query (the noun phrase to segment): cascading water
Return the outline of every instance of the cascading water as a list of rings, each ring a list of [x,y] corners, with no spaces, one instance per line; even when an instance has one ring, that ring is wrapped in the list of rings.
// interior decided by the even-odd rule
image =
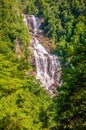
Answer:
[[[38,29],[39,29],[39,27],[41,24],[38,18],[33,15],[32,14],[33,25],[33,29],[35,34],[36,34]]]
[[[39,30],[39,28],[41,24],[39,19],[33,15],[30,16],[26,17],[24,17],[24,20],[27,25],[28,24],[28,20],[31,20],[31,25],[29,25],[31,29],[32,27],[34,38],[34,52],[35,60],[36,68],[36,72],[37,76],[36,74],[37,79],[39,79],[41,81],[42,85],[46,87],[46,89],[51,93],[49,94],[53,95],[55,88],[55,84],[56,82],[58,87],[59,85],[61,74],[61,67],[60,62],[58,57],[54,55],[48,53],[46,50],[41,44],[36,37],[36,35]]]

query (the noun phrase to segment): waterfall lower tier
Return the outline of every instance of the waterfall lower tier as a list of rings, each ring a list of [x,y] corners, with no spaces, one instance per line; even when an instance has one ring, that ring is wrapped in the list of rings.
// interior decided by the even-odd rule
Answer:
[[[55,84],[55,80],[53,79],[57,79],[57,80],[59,84],[60,78],[59,68],[60,69],[61,69],[60,67],[60,63],[58,57],[57,57],[54,55],[50,55],[45,49],[39,42],[35,37],[34,52],[36,65],[37,79],[41,79],[39,80],[41,81],[43,86],[45,86],[47,90],[49,90],[50,93],[52,93],[52,88],[53,88]]]
[[[32,15],[30,16],[28,16],[28,15],[24,17],[24,19],[25,23],[29,26],[30,30],[34,30],[32,32],[34,41],[33,45],[33,49],[35,60],[36,74],[36,78],[39,79],[43,87],[44,86],[45,86],[47,90],[48,90],[51,95],[54,95],[55,87],[58,86],[59,86],[61,74],[61,67],[59,59],[56,55],[50,54],[46,51],[46,50],[41,44],[36,37],[36,35],[39,30],[40,24],[41,26],[40,20],[36,17]]]

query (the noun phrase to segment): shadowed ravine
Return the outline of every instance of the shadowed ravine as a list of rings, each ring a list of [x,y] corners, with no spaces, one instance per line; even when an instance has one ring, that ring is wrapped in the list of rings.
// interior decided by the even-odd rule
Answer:
[[[39,79],[42,84],[43,87],[44,85],[52,97],[55,95],[55,91],[57,86],[59,86],[60,82],[61,72],[61,67],[59,59],[56,55],[50,54],[47,51],[41,44],[37,38],[36,36],[37,34],[41,35],[39,34],[40,30],[40,27],[41,23],[39,19],[33,15],[25,15],[24,18],[24,20],[26,24],[29,27],[29,31],[30,29],[33,36],[34,41],[33,46],[35,61],[36,74],[36,78]]]

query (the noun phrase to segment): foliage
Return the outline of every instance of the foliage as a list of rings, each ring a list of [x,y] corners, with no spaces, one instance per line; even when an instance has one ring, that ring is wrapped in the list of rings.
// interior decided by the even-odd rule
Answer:
[[[86,29],[85,24],[86,26],[86,10],[85,8],[86,4],[85,0],[26,0],[0,0],[0,113],[0,129],[7,130],[85,130],[86,128],[86,80],[85,82],[86,76]],[[44,19],[44,23],[42,23],[42,28],[47,36],[52,39],[55,43],[56,48],[53,53],[59,54],[62,66],[62,85],[58,89],[58,94],[55,99],[51,100],[48,95],[43,88],[40,87],[40,83],[33,78],[29,73],[32,68],[28,61],[30,53],[28,49],[29,43],[29,35],[28,30],[24,23],[22,12],[32,14]],[[21,53],[19,53],[19,59],[16,50],[16,45],[19,44]]]
[[[55,101],[56,115],[55,119],[57,123],[57,129],[60,130],[62,129],[67,130],[67,129],[70,130],[85,130],[86,126],[86,122],[85,118],[86,114],[86,96],[85,98],[86,92],[86,80],[85,82],[86,76],[86,63],[85,58],[86,60],[85,52],[86,54],[86,49],[85,45],[77,45],[76,44],[74,53],[72,55],[72,59],[69,68],[63,69],[63,81],[64,81],[62,86],[58,89],[59,93]]]

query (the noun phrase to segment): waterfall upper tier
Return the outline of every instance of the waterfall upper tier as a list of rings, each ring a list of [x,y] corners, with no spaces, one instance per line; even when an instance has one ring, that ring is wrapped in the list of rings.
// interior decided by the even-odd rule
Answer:
[[[32,32],[33,37],[32,35],[33,39],[30,40],[33,40],[33,49],[35,61],[36,74],[36,78],[39,79],[43,86],[45,86],[47,90],[48,90],[51,95],[54,95],[54,92],[56,88],[54,87],[59,86],[61,74],[61,67],[59,59],[56,55],[51,54],[48,52],[47,51],[43,45],[42,47],[42,45],[39,41],[36,36],[36,33],[37,35],[40,29],[41,23],[39,19],[33,15],[26,15],[24,18],[25,23],[26,23],[30,30],[34,30]]]

